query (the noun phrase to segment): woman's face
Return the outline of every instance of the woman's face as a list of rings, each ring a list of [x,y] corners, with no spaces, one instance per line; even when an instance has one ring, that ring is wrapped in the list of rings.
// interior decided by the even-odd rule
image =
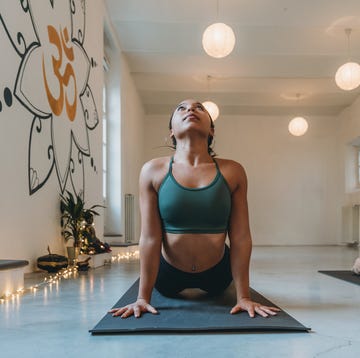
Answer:
[[[178,105],[173,113],[171,121],[171,136],[177,136],[178,133],[182,133],[191,129],[197,129],[198,131],[203,132],[206,136],[211,135],[213,136],[214,129],[213,128],[213,124],[211,118],[209,114],[203,105],[199,102],[191,99],[188,99],[183,101]]]

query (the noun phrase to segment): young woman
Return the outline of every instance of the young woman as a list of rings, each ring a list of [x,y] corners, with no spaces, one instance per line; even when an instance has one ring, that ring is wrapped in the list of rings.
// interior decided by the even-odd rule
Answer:
[[[214,124],[209,114],[201,103],[189,98],[181,102],[172,114],[169,125],[170,133],[175,149],[174,157],[162,157],[151,160],[143,166],[140,176],[140,201],[141,219],[140,256],[140,280],[137,300],[124,307],[115,308],[109,311],[115,316],[128,317],[132,315],[139,318],[142,312],[158,313],[150,303],[153,287],[165,296],[175,296],[186,288],[199,288],[213,295],[221,294],[233,280],[236,290],[237,302],[230,312],[232,314],[246,310],[252,318],[256,313],[264,317],[276,314],[277,308],[264,306],[251,300],[249,290],[249,268],[252,244],[249,226],[247,199],[247,178],[243,167],[235,161],[224,159],[214,159],[211,145],[214,134]],[[227,234],[230,241],[230,249],[225,243]]]

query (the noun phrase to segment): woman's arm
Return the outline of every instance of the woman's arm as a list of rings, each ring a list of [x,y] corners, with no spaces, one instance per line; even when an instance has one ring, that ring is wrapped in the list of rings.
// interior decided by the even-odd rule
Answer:
[[[240,164],[233,162],[232,175],[236,184],[232,194],[232,210],[230,220],[229,232],[230,246],[230,256],[232,273],[237,295],[237,303],[229,313],[236,313],[243,310],[247,310],[251,317],[254,317],[255,312],[265,317],[269,315],[274,315],[276,311],[280,311],[277,308],[264,306],[252,301],[250,296],[249,277],[249,270],[252,247],[252,242],[250,230],[247,197],[247,177],[244,169]]]
[[[237,295],[237,300],[239,301],[244,298],[250,298],[249,283],[249,269],[252,246],[252,241],[250,232],[248,211],[247,198],[247,180],[245,171],[242,166],[234,162],[232,174],[236,177],[236,185],[232,195],[232,206],[229,229],[230,249],[230,253],[232,273]]]
[[[126,318],[132,315],[136,317],[140,317],[142,312],[150,312],[156,314],[156,309],[150,305],[152,291],[156,280],[159,267],[160,256],[162,240],[162,231],[161,222],[158,209],[157,193],[154,187],[153,180],[156,176],[157,172],[156,167],[153,162],[148,162],[143,167],[140,174],[140,200],[141,222],[141,233],[139,245],[140,253],[140,279],[138,297],[136,301],[124,307],[119,308],[115,308],[109,311],[114,316],[119,316]]]
[[[158,207],[158,196],[152,181],[155,175],[153,167],[148,162],[142,169],[140,177],[140,200],[141,222],[141,234],[139,246],[140,250],[140,280],[138,297],[150,302],[152,292],[157,276],[159,267],[162,239],[162,230]]]

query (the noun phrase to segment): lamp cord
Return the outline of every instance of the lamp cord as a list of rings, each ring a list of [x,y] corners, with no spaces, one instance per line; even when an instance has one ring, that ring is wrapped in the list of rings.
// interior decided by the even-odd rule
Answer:
[[[350,37],[352,30],[351,28],[347,28],[346,30],[345,28],[345,32],[347,36],[347,50],[348,58],[348,62],[351,62],[351,58],[350,41]]]

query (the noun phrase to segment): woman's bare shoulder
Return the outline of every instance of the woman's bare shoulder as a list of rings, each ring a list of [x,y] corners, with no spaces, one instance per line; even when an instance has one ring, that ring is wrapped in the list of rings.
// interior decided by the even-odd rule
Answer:
[[[161,157],[155,158],[150,160],[144,164],[141,170],[140,179],[141,182],[146,182],[156,189],[158,188],[162,181],[168,171],[170,159],[170,155],[165,157]]]
[[[162,157],[154,158],[143,164],[142,171],[148,172],[148,171],[152,172],[160,170],[162,170],[165,166],[168,167],[170,159],[170,156],[166,156]]]
[[[215,158],[221,170],[230,170],[235,171],[239,173],[245,173],[245,170],[243,166],[238,162],[234,160],[221,158]]]
[[[247,184],[247,176],[244,167],[238,162],[233,160],[227,159],[216,158],[219,168],[221,172],[228,184],[232,192],[236,190],[237,188],[242,187],[246,188]]]

